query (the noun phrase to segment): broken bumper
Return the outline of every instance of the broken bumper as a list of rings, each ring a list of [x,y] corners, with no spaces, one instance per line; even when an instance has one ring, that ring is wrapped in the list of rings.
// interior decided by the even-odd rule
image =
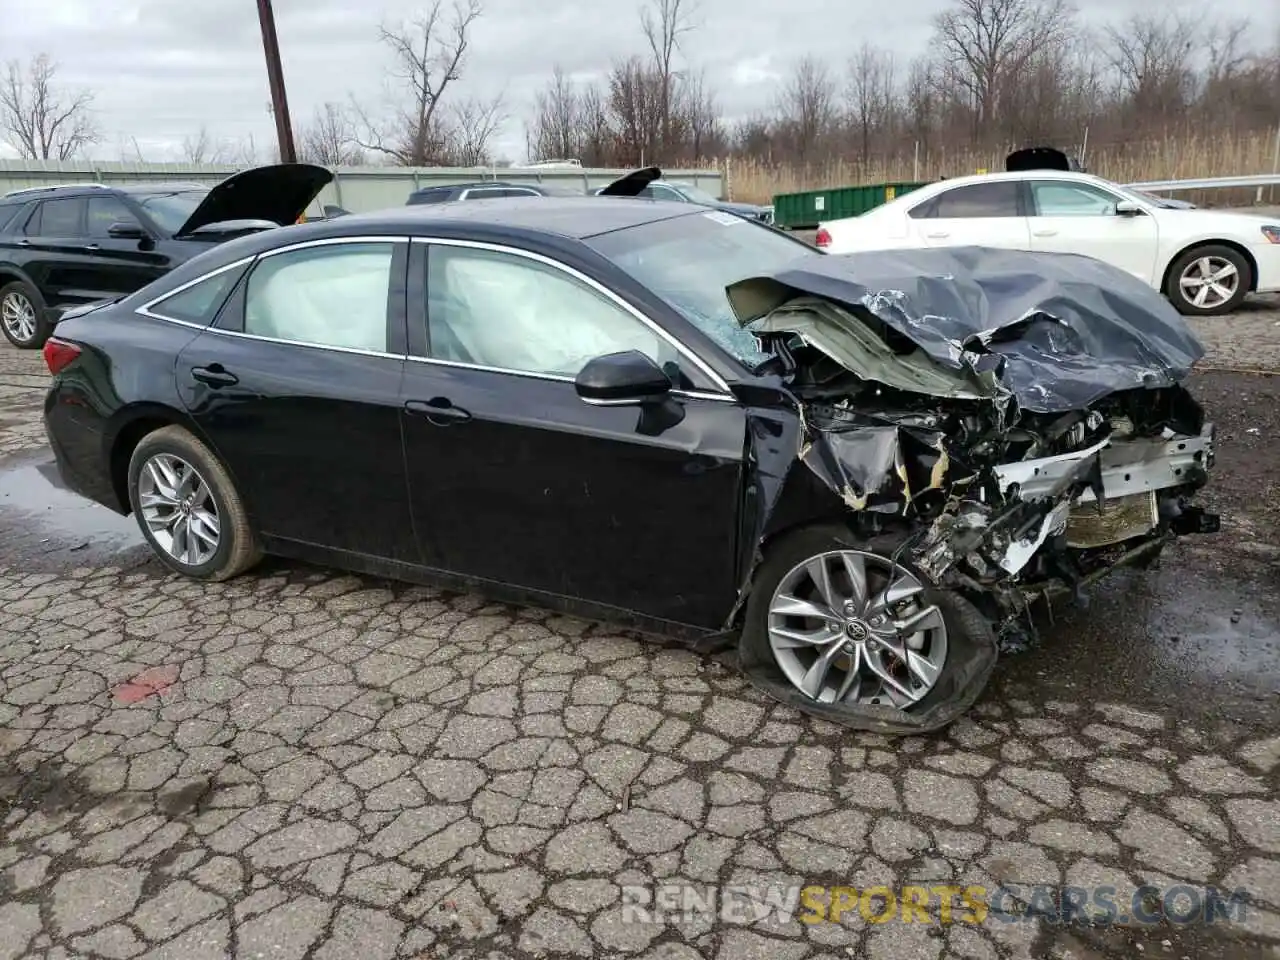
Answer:
[[[1066,534],[1067,546],[1080,549],[1101,548],[1148,536],[1167,521],[1171,533],[1217,532],[1217,517],[1187,503],[1188,494],[1203,486],[1214,461],[1215,427],[1207,423],[1198,437],[1175,435],[1154,439],[1107,440],[1073,453],[1003,465],[993,470],[1002,493],[1007,499],[1044,503],[1047,509],[1041,522],[1021,537],[1013,538],[999,556],[999,566],[1010,575],[1019,573],[1048,539]]]

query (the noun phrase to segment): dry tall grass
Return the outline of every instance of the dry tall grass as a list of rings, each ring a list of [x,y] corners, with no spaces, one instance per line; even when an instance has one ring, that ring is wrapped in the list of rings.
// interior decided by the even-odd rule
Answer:
[[[917,170],[913,153],[886,157],[870,157],[866,163],[840,160],[818,165],[772,164],[740,159],[720,163],[721,171],[727,174],[727,185],[733,200],[769,204],[775,194],[822,188],[888,182],[924,181],[1002,169],[1007,151],[977,152],[921,149]],[[1089,146],[1084,163],[1091,172],[1120,183],[1175,179],[1263,174],[1275,172],[1276,132],[1236,136],[1167,138],[1163,140]]]

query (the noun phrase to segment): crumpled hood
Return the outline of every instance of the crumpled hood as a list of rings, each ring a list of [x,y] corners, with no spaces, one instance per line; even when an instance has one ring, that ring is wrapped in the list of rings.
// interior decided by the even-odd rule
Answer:
[[[775,331],[788,330],[784,319],[767,316],[787,302],[806,295],[837,303],[878,332],[887,327],[911,341],[940,366],[994,385],[1028,412],[1051,413],[1082,410],[1103,397],[1126,389],[1169,387],[1182,381],[1205,352],[1183,319],[1160,293],[1126,272],[1086,256],[956,247],[801,257],[770,276],[750,278],[731,285],[727,292],[739,322],[745,326],[764,317],[763,328]],[[814,322],[797,333],[837,360],[849,347],[849,334],[837,324]]]

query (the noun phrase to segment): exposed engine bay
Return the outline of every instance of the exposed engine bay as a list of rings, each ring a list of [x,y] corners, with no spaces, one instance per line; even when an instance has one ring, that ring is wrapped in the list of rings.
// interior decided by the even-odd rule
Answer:
[[[906,522],[911,532],[899,556],[936,585],[965,595],[994,624],[1002,649],[1017,649],[1034,636],[1030,607],[1040,598],[1074,594],[1118,566],[1148,564],[1175,535],[1217,531],[1218,519],[1193,503],[1214,462],[1214,428],[1182,382],[1203,351],[1175,310],[1146,284],[1088,257],[955,248],[825,257],[785,274],[745,281],[728,291],[741,322],[758,337],[799,404],[803,425],[799,459],[841,499],[863,530]]]

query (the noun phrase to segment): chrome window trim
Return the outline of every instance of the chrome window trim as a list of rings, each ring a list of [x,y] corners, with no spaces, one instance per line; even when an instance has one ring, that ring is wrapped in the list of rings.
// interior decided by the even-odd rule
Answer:
[[[318,238],[311,240],[302,241],[262,252],[256,255],[256,259],[263,259],[285,253],[313,247],[366,243],[408,243],[410,239],[408,236],[363,235],[359,236]]]
[[[243,267],[254,262],[256,255],[242,258],[212,270],[169,291],[145,303],[136,309],[136,313],[151,318],[202,329],[208,328],[208,324],[198,324],[165,315],[156,310],[157,305],[205,281],[229,271]]]
[[[464,362],[407,355],[403,358],[411,362],[522,378],[573,384],[577,381],[575,377],[553,374],[511,370]],[[689,390],[671,389],[670,395],[693,399],[712,400],[723,402],[737,403],[737,398],[730,394],[724,394],[698,390]]]
[[[322,238],[300,242],[239,259],[210,271],[144,304],[134,311],[139,315],[188,327],[242,338],[269,342],[294,344],[313,349],[328,349],[349,354],[383,357],[401,357],[395,354],[278,338],[265,337],[240,331],[231,331],[214,328],[211,324],[198,324],[165,315],[156,310],[156,306],[198,284],[234,269],[253,264],[270,256],[306,248],[361,243],[408,243],[409,238],[404,236],[361,236],[350,237]]]
[[[164,315],[155,310],[156,305],[204,281],[275,254],[316,246],[379,242],[436,244],[484,249],[521,256],[540,262],[578,278],[630,313],[689,358],[717,384],[724,386],[724,393],[696,390],[672,390],[670,395],[683,398],[738,403],[725,382],[688,348],[602,285],[559,262],[532,252],[486,242],[399,236],[358,236],[308,240],[239,259],[219,267],[188,281],[135,309],[135,313],[148,318],[229,337],[363,356],[414,362],[540,380],[573,384],[575,377],[493,368],[482,365],[402,354],[365,350],[276,338],[217,328],[209,324],[199,324]]]
[[[522,249],[490,242],[414,236],[411,241],[418,244],[459,247],[512,255],[539,263],[561,272],[577,280],[603,296],[639,322],[675,349],[677,353],[688,359],[722,392],[732,398],[728,384],[711,366],[686,345],[613,291],[577,270],[553,258]],[[497,371],[512,373],[522,373],[519,371]]]

